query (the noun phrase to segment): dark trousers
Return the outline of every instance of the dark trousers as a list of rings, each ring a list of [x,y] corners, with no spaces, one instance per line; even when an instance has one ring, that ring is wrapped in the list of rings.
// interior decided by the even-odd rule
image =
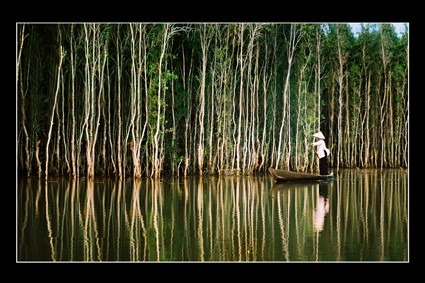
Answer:
[[[328,175],[328,166],[327,153],[325,150],[325,155],[324,157],[319,159],[319,165],[320,175]]]

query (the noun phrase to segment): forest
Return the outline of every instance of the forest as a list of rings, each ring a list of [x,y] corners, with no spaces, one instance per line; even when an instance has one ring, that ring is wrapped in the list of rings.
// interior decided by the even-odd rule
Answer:
[[[220,175],[265,173],[269,167],[309,172],[316,172],[318,161],[309,144],[315,131],[322,131],[331,152],[329,164],[333,168],[408,168],[408,112],[409,73],[408,69],[409,45],[407,24],[404,33],[398,35],[392,24],[363,24],[360,34],[355,35],[347,23],[150,23],[16,23],[17,172],[21,176],[36,176],[46,178],[50,176],[135,178],[216,174]]]

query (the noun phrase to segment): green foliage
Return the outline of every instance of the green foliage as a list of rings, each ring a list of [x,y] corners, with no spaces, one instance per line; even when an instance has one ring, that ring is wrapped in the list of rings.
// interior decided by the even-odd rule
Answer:
[[[111,36],[112,26],[111,24],[100,25],[101,29],[101,34],[100,39],[101,37],[101,43],[103,44],[107,44],[109,41]]]

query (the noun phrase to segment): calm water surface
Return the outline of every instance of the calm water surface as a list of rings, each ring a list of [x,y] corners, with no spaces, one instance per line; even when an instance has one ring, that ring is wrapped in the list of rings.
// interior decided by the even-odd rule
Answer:
[[[263,261],[272,262],[301,261],[305,262],[324,261],[409,261],[408,238],[408,174],[406,170],[339,170],[335,180],[325,183],[277,183],[268,176],[191,177],[186,179],[168,179],[160,181],[127,179],[122,181],[111,179],[90,181],[86,180],[50,179],[47,183],[43,180],[22,178],[18,179],[17,198],[17,261],[91,261],[198,262],[202,261],[227,262],[240,262]]]

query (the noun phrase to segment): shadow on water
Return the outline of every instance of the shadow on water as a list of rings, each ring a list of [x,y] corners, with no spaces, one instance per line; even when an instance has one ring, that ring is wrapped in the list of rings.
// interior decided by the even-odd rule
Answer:
[[[77,180],[57,179],[46,182],[41,180],[28,178],[18,179],[17,208],[17,261],[61,261],[182,262],[243,262],[260,261],[275,262],[298,261],[308,262],[321,261],[406,261],[408,257],[408,230],[407,173],[395,170],[380,171],[340,170],[335,181],[307,183],[277,183],[268,176],[193,177],[185,179],[168,179],[160,181],[128,179],[124,180],[106,179],[91,181],[84,179]]]
[[[334,182],[334,180],[329,180],[331,181],[311,181],[293,182],[295,181],[289,182],[276,182],[272,185],[271,192],[282,190],[296,189],[308,187],[314,187],[319,186],[323,190],[328,187],[328,186]]]

